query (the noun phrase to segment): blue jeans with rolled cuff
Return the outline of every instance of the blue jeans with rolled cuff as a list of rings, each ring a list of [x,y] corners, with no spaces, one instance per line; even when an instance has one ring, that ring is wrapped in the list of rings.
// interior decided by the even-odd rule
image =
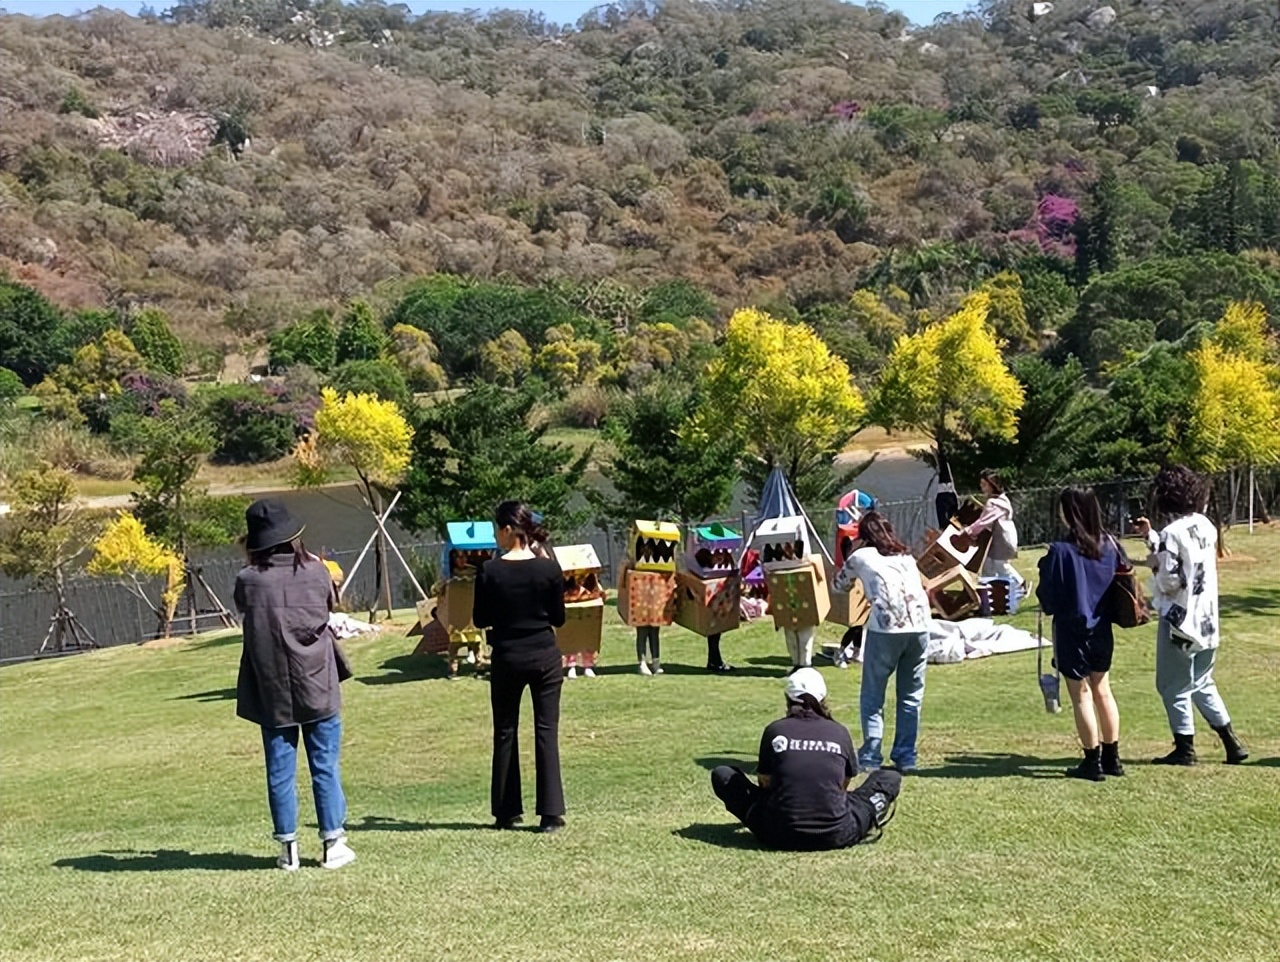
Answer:
[[[266,764],[268,795],[275,839],[282,842],[295,840],[297,836],[298,807],[296,771],[299,730],[306,750],[320,837],[325,840],[345,836],[346,802],[340,780],[339,757],[342,728],[340,716],[335,714],[329,718],[301,725],[278,728],[261,727]]]

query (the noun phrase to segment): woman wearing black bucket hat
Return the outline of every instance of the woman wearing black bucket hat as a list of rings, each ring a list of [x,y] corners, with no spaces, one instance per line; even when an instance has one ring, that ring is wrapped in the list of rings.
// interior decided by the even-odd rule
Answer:
[[[322,846],[321,866],[334,870],[356,859],[345,838],[346,803],[340,780],[339,763],[341,732],[339,681],[349,673],[341,663],[328,619],[335,598],[330,574],[322,562],[306,552],[300,538],[304,528],[280,502],[259,499],[246,510],[247,534],[244,543],[249,562],[237,576],[234,598],[243,619],[243,648],[237,685],[237,715],[261,726],[274,837],[282,845],[277,865],[287,871],[298,869],[296,765],[299,730],[305,746]]]

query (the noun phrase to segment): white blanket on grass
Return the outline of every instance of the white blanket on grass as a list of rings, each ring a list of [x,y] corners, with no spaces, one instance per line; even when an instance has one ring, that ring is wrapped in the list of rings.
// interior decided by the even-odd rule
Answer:
[[[366,633],[379,631],[378,626],[356,619],[345,613],[335,612],[329,614],[329,625],[338,641]]]
[[[936,620],[932,621],[926,657],[928,662],[934,664],[951,664],[996,654],[1035,649],[1038,644],[1037,635],[1005,624],[998,624],[991,619],[972,618],[957,622]],[[861,661],[865,645],[858,649],[856,660]]]

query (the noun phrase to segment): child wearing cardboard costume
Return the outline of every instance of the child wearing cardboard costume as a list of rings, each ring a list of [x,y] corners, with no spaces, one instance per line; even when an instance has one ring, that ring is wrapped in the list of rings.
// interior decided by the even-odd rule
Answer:
[[[598,609],[598,620],[585,622],[594,625],[594,642],[598,649],[603,615],[604,592],[599,579],[599,561],[590,545],[556,547],[554,552],[564,574],[563,589],[567,615],[566,627],[573,622],[573,613],[585,605]],[[563,652],[562,661],[566,679],[576,679],[579,666],[583,669],[583,676],[591,678],[597,677],[594,670],[598,659],[598,650],[578,649],[565,651],[565,642],[561,637],[566,629],[557,630],[557,643]],[[581,644],[581,639],[575,639],[568,644]]]
[[[759,549],[761,565],[764,569],[775,626],[783,631],[793,670],[811,666],[816,629],[828,613],[830,601],[826,588],[823,559],[809,548],[808,522],[798,516],[766,520],[757,530],[753,540]]]
[[[660,628],[673,622],[676,599],[675,580],[676,552],[680,542],[680,532],[677,526],[671,523],[636,520],[631,528],[628,545],[628,556],[619,574],[619,610],[625,622],[636,628],[636,653],[639,674],[647,676],[664,674],[660,659]]]
[[[734,667],[725,662],[720,649],[722,634],[740,623],[742,590],[738,554],[743,547],[740,533],[716,522],[691,529],[685,560],[685,571],[678,576],[686,588],[677,607],[676,621],[698,634],[704,634],[707,640],[707,671],[714,673],[731,673]],[[724,613],[724,606],[732,606],[732,625],[718,618],[708,624],[706,617],[711,611],[708,602]]]

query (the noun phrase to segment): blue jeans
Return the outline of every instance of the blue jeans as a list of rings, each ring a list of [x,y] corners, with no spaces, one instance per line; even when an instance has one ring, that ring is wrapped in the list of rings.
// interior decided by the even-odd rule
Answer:
[[[900,769],[914,768],[917,762],[916,749],[920,711],[925,685],[928,632],[884,633],[868,628],[865,636],[860,699],[861,723],[864,741],[857,758],[861,768],[877,768],[882,764],[883,708],[889,675],[896,674],[896,718],[891,760]]]
[[[310,771],[320,837],[328,840],[343,836],[346,813],[346,803],[340,780],[339,755],[342,727],[340,715],[300,726]],[[282,842],[296,840],[298,813],[296,770],[299,726],[270,728],[263,726],[262,733],[267,773],[268,795],[275,838]]]

